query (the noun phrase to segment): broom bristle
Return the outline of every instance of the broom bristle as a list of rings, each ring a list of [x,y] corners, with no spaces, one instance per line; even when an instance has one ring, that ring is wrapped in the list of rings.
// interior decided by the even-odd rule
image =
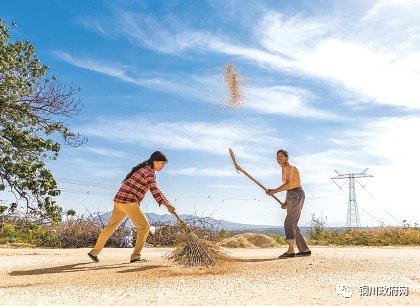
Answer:
[[[216,259],[214,255],[207,245],[200,240],[196,234],[189,232],[187,236],[187,240],[185,245],[176,249],[167,256],[170,259],[179,264],[191,267],[207,266],[214,266],[216,263]]]

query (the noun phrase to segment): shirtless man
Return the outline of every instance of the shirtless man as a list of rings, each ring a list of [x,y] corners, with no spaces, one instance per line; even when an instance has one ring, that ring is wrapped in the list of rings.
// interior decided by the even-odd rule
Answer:
[[[286,198],[285,202],[287,213],[284,224],[284,226],[288,248],[287,252],[279,256],[280,259],[289,258],[297,256],[310,256],[311,252],[302,235],[298,226],[298,223],[305,198],[305,194],[301,185],[300,176],[298,168],[293,164],[288,162],[288,152],[282,149],[277,152],[277,161],[282,169],[282,180],[283,184],[279,187],[275,189],[268,189],[266,193],[272,195],[278,192],[286,191]],[[296,242],[299,251],[298,253],[295,253],[294,247]]]

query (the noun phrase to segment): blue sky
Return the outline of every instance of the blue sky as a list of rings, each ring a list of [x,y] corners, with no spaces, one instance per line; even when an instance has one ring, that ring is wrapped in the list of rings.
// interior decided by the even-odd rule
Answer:
[[[289,150],[290,160],[298,166],[307,198],[300,222],[304,226],[314,215],[326,217],[329,224],[345,224],[347,215],[348,184],[339,189],[331,180],[337,170],[343,173],[357,173],[367,169],[374,178],[359,180],[364,187],[355,183],[361,223],[365,226],[394,225],[406,220],[411,224],[419,222],[420,209],[416,175],[420,173],[418,132],[420,128],[420,1],[216,1],[28,1],[16,0],[2,2],[0,15],[9,25],[14,20],[19,26],[11,31],[14,39],[29,40],[35,45],[41,61],[51,67],[50,73],[67,83],[72,83],[82,88],[79,97],[83,105],[83,115],[70,121],[71,126],[89,139],[81,148],[63,147],[59,160],[49,163],[62,191],[58,201],[65,209],[72,208],[81,213],[111,210],[113,197],[126,173],[137,163],[145,159],[155,150],[162,150],[169,158],[169,164],[156,176],[160,188],[179,212],[244,223],[277,225],[284,223],[285,211],[245,176],[236,172],[229,157],[228,148],[233,148],[240,165],[269,189],[281,185],[281,171],[275,160],[275,152],[281,148]],[[246,99],[241,107],[233,109],[225,103],[226,89],[223,80],[223,66],[231,63],[244,79]],[[150,196],[141,204],[145,212],[166,213]]]

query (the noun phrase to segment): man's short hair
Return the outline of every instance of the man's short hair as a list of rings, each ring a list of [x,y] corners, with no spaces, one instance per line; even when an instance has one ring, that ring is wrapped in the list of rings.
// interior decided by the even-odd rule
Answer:
[[[282,149],[281,149],[277,151],[277,154],[281,153],[286,157],[288,157],[288,152],[286,150]]]

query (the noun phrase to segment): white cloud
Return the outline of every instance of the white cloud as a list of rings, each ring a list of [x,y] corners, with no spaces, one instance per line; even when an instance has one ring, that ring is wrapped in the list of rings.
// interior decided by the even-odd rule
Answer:
[[[127,157],[125,153],[120,151],[107,148],[93,147],[82,147],[79,149],[84,150],[100,155],[110,157],[123,158]]]
[[[277,68],[290,70],[329,80],[335,84],[339,84],[359,95],[360,99],[369,100],[374,103],[391,105],[411,109],[420,109],[420,86],[420,71],[418,61],[418,55],[420,48],[419,38],[420,28],[415,12],[420,10],[419,2],[410,2],[405,5],[392,1],[380,1],[371,10],[366,12],[361,17],[357,15],[352,18],[342,18],[335,16],[324,16],[320,18],[309,18],[301,16],[285,17],[279,14],[269,13],[262,20],[257,32],[261,37],[261,44],[270,52],[286,56],[289,60]]]
[[[155,122],[143,117],[136,117],[129,120],[126,118],[120,120],[116,119],[99,119],[95,122],[77,128],[85,135],[105,139],[112,142],[131,143],[137,143],[151,147],[163,147],[171,149],[180,150],[198,151],[210,154],[225,155],[228,153],[228,148],[231,147],[245,159],[252,159],[256,160],[261,159],[260,153],[268,152],[267,143],[281,143],[281,139],[269,135],[273,134],[273,130],[258,123],[254,123],[250,125],[245,122],[229,121],[215,123],[211,122]],[[106,127],[107,133],[102,132]],[[254,148],[248,151],[249,146]],[[140,125],[136,122],[141,122],[144,124]]]
[[[420,163],[418,163],[418,159],[420,148],[420,141],[418,135],[420,128],[420,117],[416,116],[407,116],[396,118],[383,118],[370,122],[365,130],[358,133],[363,146],[366,146],[367,152],[373,156],[393,162],[402,169],[409,169],[414,172],[420,170]]]
[[[200,168],[194,167],[175,169],[174,170],[168,169],[167,171],[168,175],[172,175],[175,176],[179,175],[194,176],[198,176],[219,177],[230,177],[235,175],[235,172],[231,170],[233,170],[233,166],[228,169],[227,167],[221,168]]]
[[[157,20],[127,12],[121,13],[120,20],[124,34],[137,43],[157,51],[169,53],[177,53],[189,50],[220,53],[237,56],[254,61],[267,68],[298,75],[302,74],[332,82],[333,86],[341,85],[335,92],[342,90],[352,91],[361,101],[413,109],[420,109],[420,86],[420,65],[418,59],[420,48],[419,38],[420,28],[415,12],[420,10],[419,1],[408,1],[403,5],[394,1],[379,1],[368,11],[343,17],[339,14],[310,17],[301,15],[285,16],[275,12],[269,12],[262,18],[255,31],[263,49],[233,44],[225,37],[218,37],[208,32],[185,29],[180,22],[169,28],[161,24]]]
[[[353,42],[345,42],[341,40],[330,39],[322,41],[313,53],[302,57],[300,63],[298,64],[299,68],[309,73],[333,80],[342,84],[350,90],[356,91],[360,97],[369,99],[374,103],[391,105],[412,108],[419,108],[420,91],[417,85],[420,81],[420,76],[418,73],[409,71],[400,65],[398,58],[393,54],[386,54],[380,51],[376,51],[370,50],[360,44]],[[407,65],[408,58],[404,58],[404,65]]]
[[[251,60],[267,68],[298,75],[302,74],[332,82],[332,86],[337,87],[336,92],[344,91],[352,92],[356,99],[366,102],[389,105],[411,109],[420,109],[420,86],[420,65],[417,59],[420,52],[419,35],[420,29],[415,12],[420,10],[419,1],[408,1],[404,6],[394,1],[378,1],[370,10],[343,18],[340,14],[311,17],[300,15],[288,17],[275,12],[269,12],[262,18],[255,31],[264,50],[232,44],[226,37],[217,37],[210,32],[188,30],[179,25],[168,28],[153,19],[140,16],[127,12],[121,13],[121,22],[126,25],[123,29],[123,34],[149,48],[162,52],[177,53],[191,49],[238,56]],[[314,110],[317,117],[320,112]],[[308,117],[312,111],[308,109]]]
[[[79,19],[80,24],[84,26],[87,29],[92,30],[98,33],[102,36],[105,37],[109,37],[111,32],[107,30],[105,26],[107,24],[105,20],[103,18],[99,20],[97,17],[83,17]]]
[[[192,47],[202,46],[202,48],[206,48],[206,42],[210,39],[210,35],[205,32],[183,30],[181,23],[173,19],[167,20],[157,20],[149,16],[146,16],[127,11],[120,11],[117,13],[118,27],[121,33],[136,45],[164,53],[176,53]]]
[[[133,77],[129,75],[127,66],[119,64],[113,64],[102,62],[88,58],[77,58],[63,51],[55,51],[55,56],[68,63],[77,67],[103,74],[120,80],[128,83],[157,90],[161,90],[180,95],[198,98],[207,102],[214,103],[220,98],[213,92],[222,92],[221,85],[222,83],[221,78],[214,75],[205,77],[201,76],[190,76],[187,82],[169,80],[170,76],[162,77],[158,79],[154,78],[143,78]],[[327,111],[319,110],[310,106],[309,101],[312,95],[309,91],[289,86],[255,87],[246,88],[248,95],[246,101],[243,105],[244,108],[253,110],[263,114],[281,114],[296,117],[309,117],[317,119],[335,120],[342,119],[342,117]]]
[[[149,88],[154,90],[168,92],[175,95],[181,95],[187,97],[194,98],[199,101],[214,102],[215,100],[212,95],[212,88],[209,88],[209,84],[206,84],[206,78],[195,76],[190,76],[183,78],[176,76],[164,75],[160,77],[147,76],[141,77],[132,76],[128,66],[113,63],[103,62],[89,58],[79,58],[62,51],[55,51],[54,55],[58,58],[74,66],[84,69],[99,73],[115,78],[124,82],[143,87]]]
[[[334,27],[330,27],[336,22],[332,20],[327,21],[319,18],[305,18],[298,15],[291,17],[285,16],[279,13],[273,12],[268,12],[261,20],[255,31],[257,37],[260,37],[260,41],[262,46],[271,53],[286,56],[289,60],[289,65],[294,65],[293,60],[299,61],[299,58],[309,50],[316,48],[318,40],[319,41],[333,31]]]
[[[309,91],[293,87],[285,86],[274,86],[270,87],[260,88],[253,87],[249,89],[249,94],[243,106],[255,110],[260,113],[271,114],[283,114],[294,117],[307,117],[326,120],[336,120],[343,119],[343,117],[327,111],[323,111],[310,106],[309,101],[312,95]]]
[[[120,179],[125,176],[129,169],[121,169],[120,166],[115,163],[111,163],[108,161],[104,161],[100,159],[93,159],[86,157],[82,154],[80,155],[83,157],[74,157],[74,153],[72,151],[72,157],[67,157],[60,160],[68,167],[62,177],[68,178],[68,173],[75,173],[84,180],[91,181],[89,180],[103,179],[107,181],[111,180],[120,183]]]
[[[160,79],[146,78],[138,78],[129,76],[128,71],[128,67],[120,64],[113,64],[102,62],[88,58],[79,58],[72,55],[68,53],[60,51],[53,52],[56,57],[70,64],[80,68],[92,71],[110,76],[121,80],[125,82],[142,86],[149,87],[163,87],[168,86],[166,82]]]
[[[216,177],[221,178],[228,177],[235,178],[243,175],[236,172],[233,163],[229,163],[224,167],[217,168],[211,167],[213,168],[206,167],[200,168],[194,167],[174,169],[169,169],[166,171],[168,174],[173,176],[180,175],[196,177],[200,176],[211,177]],[[279,167],[274,168],[268,167],[263,168],[263,163],[259,160],[250,160],[243,157],[245,156],[240,155],[241,160],[248,160],[248,164],[241,164],[240,166],[252,176],[257,179],[258,178],[271,178],[276,176],[279,177],[281,176],[281,171]],[[243,165],[247,165],[244,168]]]
[[[275,66],[283,66],[288,63],[282,57],[254,48],[230,43],[228,37],[220,37],[206,31],[199,31],[187,28],[181,21],[172,19],[170,21],[164,20],[157,20],[151,17],[140,15],[127,11],[119,11],[116,18],[121,26],[117,27],[123,36],[134,43],[135,45],[163,53],[180,54],[184,52],[192,50],[195,52],[212,52],[238,56],[253,60],[262,65]]]

